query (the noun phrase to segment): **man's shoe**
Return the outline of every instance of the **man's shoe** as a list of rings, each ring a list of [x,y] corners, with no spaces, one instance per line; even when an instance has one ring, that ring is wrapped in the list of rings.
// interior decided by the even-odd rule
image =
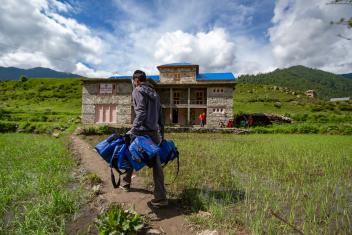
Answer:
[[[166,199],[152,199],[150,202],[151,206],[156,207],[163,207],[168,205],[168,200]]]
[[[129,192],[130,190],[130,186],[119,186],[119,188],[125,192]]]

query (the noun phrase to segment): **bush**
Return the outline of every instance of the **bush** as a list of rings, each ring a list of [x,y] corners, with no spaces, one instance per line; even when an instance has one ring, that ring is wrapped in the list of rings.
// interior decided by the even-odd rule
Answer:
[[[110,134],[114,132],[113,128],[111,128],[107,125],[102,125],[104,126],[92,127],[84,128],[83,130],[83,134],[86,135],[95,135]]]
[[[12,123],[0,122],[0,131],[1,133],[6,132],[15,132],[17,129],[18,125],[16,123]]]
[[[137,232],[143,228],[144,224],[143,218],[135,212],[130,210],[124,210],[121,206],[117,205],[113,205],[108,208],[108,210],[100,215],[99,215],[95,223],[99,231],[99,235],[118,234],[137,234]]]
[[[26,76],[22,75],[20,77],[20,81],[23,82],[29,81],[28,80],[28,78]]]

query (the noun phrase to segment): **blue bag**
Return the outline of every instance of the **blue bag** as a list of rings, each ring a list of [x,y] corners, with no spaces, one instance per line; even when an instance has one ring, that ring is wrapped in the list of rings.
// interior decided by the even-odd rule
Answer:
[[[130,170],[132,167],[129,161],[130,152],[129,152],[127,144],[124,143],[124,144],[116,146],[111,159],[110,162],[110,167],[114,167],[115,169],[124,170]]]
[[[160,149],[159,154],[161,163],[165,165],[170,161],[174,160],[174,159],[179,157],[179,153],[173,141],[171,140],[164,140],[160,143],[159,147]]]
[[[131,169],[131,164],[129,163],[128,156],[130,154],[128,150],[128,146],[126,142],[124,137],[113,134],[98,144],[97,144],[95,148],[101,157],[109,164],[111,172],[111,180],[114,188],[120,187],[120,176],[126,172]],[[119,178],[118,183],[116,183],[113,168],[115,168],[119,174]],[[124,172],[120,170],[125,170]]]
[[[133,168],[137,171],[141,169],[146,165],[150,167],[152,167],[154,159],[159,152],[160,148],[155,144],[149,136],[137,136],[130,145],[129,148],[130,154],[129,159],[131,164]]]
[[[119,145],[123,144],[123,138],[119,137],[117,134],[113,134],[106,139],[96,145],[95,148],[96,150],[99,154],[106,162],[110,163],[111,158],[116,146]]]
[[[164,167],[169,163],[167,162],[173,161],[176,157],[177,161],[177,171],[175,176],[173,182],[175,181],[178,175],[179,171],[179,153],[176,147],[174,142],[171,140],[163,140],[159,145],[160,150],[159,152],[160,160],[162,164],[163,168]]]

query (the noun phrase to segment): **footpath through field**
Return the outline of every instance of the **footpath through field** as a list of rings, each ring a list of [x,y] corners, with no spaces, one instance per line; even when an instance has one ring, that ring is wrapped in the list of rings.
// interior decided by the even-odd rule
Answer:
[[[114,189],[111,183],[109,166],[106,163],[88,143],[78,137],[75,133],[71,137],[72,141],[72,147],[75,154],[80,160],[80,167],[89,172],[96,173],[101,179],[103,181],[99,196],[83,209],[80,215],[75,219],[73,223],[69,225],[66,232],[69,234],[86,233],[90,234],[97,233],[91,230],[94,226],[93,222],[103,205],[107,206],[112,203],[117,203],[122,204],[125,209],[132,208],[138,213],[142,215],[148,219],[148,222],[151,227],[159,230],[165,234],[194,234],[188,228],[187,223],[180,209],[172,201],[169,206],[165,208],[156,209],[148,207],[148,203],[153,197],[152,191],[148,190],[143,183],[143,178],[137,176],[133,178],[131,192],[124,192],[119,189]],[[89,233],[89,226],[91,231]],[[117,173],[114,175],[117,177]]]

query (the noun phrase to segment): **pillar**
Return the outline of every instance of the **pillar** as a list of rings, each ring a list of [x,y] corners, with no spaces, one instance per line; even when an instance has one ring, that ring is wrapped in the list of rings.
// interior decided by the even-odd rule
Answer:
[[[170,88],[170,115],[169,113],[170,118],[170,122],[172,125],[172,113],[173,99],[173,88]]]
[[[188,88],[188,101],[187,105],[188,103],[187,108],[187,125],[190,125],[190,88]]]

